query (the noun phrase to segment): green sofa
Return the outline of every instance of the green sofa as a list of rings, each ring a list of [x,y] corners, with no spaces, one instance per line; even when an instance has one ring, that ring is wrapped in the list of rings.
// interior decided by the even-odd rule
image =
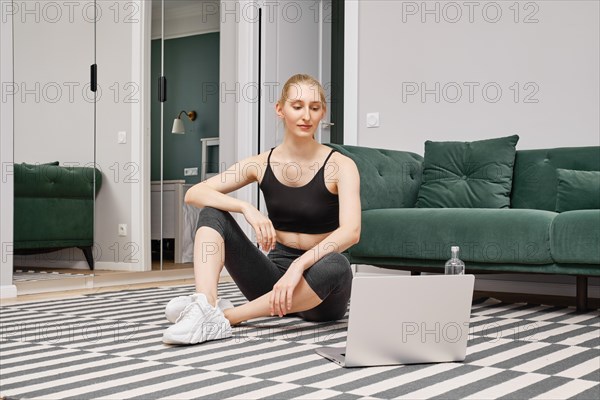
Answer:
[[[423,156],[410,152],[342,145],[329,144],[355,161],[361,176],[362,229],[360,241],[344,253],[351,263],[420,272],[443,272],[444,263],[450,256],[450,245],[459,245],[468,272],[494,272],[560,274],[576,276],[577,308],[582,310],[587,308],[587,276],[600,276],[600,209],[575,210],[558,213],[554,211],[557,197],[557,169],[588,171],[600,171],[600,147],[579,147],[516,151],[509,208],[414,208],[423,177]]]
[[[14,232],[13,249],[15,254],[33,254],[59,250],[64,248],[77,247],[82,250],[91,270],[94,266],[92,251],[93,245],[94,200],[101,186],[102,176],[98,169],[87,167],[62,167],[57,162],[48,164],[29,164],[23,163],[14,165]],[[93,192],[94,176],[97,189]]]

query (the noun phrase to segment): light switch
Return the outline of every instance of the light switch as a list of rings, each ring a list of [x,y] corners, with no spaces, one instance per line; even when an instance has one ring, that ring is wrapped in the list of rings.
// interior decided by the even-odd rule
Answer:
[[[377,112],[373,113],[367,113],[366,119],[367,127],[368,128],[372,128],[379,127],[379,114],[380,113]]]
[[[118,134],[118,143],[120,144],[124,144],[127,142],[127,138],[126,131],[119,131]]]

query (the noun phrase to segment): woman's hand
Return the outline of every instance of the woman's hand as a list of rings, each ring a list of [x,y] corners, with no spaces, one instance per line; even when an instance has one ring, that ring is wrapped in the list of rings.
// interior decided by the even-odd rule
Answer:
[[[276,233],[271,221],[265,216],[255,207],[249,204],[242,212],[245,218],[255,231],[258,243],[265,252],[274,249],[276,240]]]
[[[272,316],[276,314],[280,317],[287,314],[287,312],[291,310],[292,306],[292,300],[293,292],[303,276],[303,269],[298,265],[292,263],[285,273],[277,282],[274,286],[269,299],[270,305],[270,311]]]

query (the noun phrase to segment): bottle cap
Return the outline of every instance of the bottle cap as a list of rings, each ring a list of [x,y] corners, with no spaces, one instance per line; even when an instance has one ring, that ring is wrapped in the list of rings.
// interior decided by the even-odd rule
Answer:
[[[452,252],[459,251],[459,246],[451,246],[451,250]]]

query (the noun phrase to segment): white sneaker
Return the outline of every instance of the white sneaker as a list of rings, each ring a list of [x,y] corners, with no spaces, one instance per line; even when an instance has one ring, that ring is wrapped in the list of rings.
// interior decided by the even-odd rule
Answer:
[[[168,328],[163,334],[163,342],[169,344],[192,344],[201,343],[210,340],[215,340],[227,338],[232,336],[232,331],[229,321],[225,318],[221,309],[217,307],[212,307],[208,302],[204,294],[200,293],[191,296],[192,300],[184,309],[181,313],[175,324]]]
[[[192,302],[192,295],[185,296],[179,296],[169,301],[165,309],[165,315],[168,321],[172,323],[175,323],[177,319],[186,306]],[[223,311],[230,308],[234,308],[233,304],[230,300],[223,298],[217,298],[216,306]]]

